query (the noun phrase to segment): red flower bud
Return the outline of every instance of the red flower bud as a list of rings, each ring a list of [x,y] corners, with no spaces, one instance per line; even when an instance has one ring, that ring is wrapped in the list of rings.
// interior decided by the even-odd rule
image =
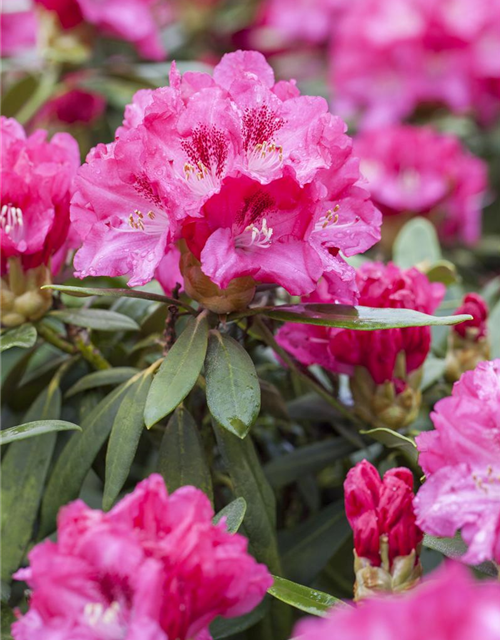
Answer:
[[[468,293],[464,298],[461,306],[456,310],[455,315],[462,314],[469,314],[473,316],[473,319],[454,326],[452,330],[464,338],[471,337],[476,341],[480,338],[486,336],[487,330],[488,307],[484,299],[478,293]]]

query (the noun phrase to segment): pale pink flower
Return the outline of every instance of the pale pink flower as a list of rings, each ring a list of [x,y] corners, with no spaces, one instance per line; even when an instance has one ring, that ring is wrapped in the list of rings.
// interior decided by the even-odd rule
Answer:
[[[403,595],[381,596],[371,598],[354,608],[349,607],[335,608],[327,619],[308,618],[299,622],[294,631],[293,637],[302,640],[381,640],[420,640],[424,638],[431,640],[470,640],[477,638],[483,640],[500,640],[500,583],[491,580],[475,581],[459,563],[448,563],[433,574],[421,585]]]
[[[50,259],[66,242],[70,225],[69,208],[71,185],[80,163],[79,149],[75,140],[68,133],[58,133],[48,142],[46,131],[38,130],[27,138],[23,128],[16,120],[2,117],[0,121],[2,149],[0,231],[0,244],[2,252],[2,273],[6,268],[5,261],[11,257],[20,257],[24,268],[34,268],[41,264],[48,264]]]
[[[481,120],[490,122],[498,114],[500,105],[500,0],[362,0],[350,4],[332,41],[331,52],[331,75],[336,107],[341,114],[351,116],[361,115],[363,126],[376,126],[400,120],[410,115],[421,105],[435,104],[444,105],[456,113],[474,111]]]
[[[168,88],[140,91],[126,110],[124,123],[113,144],[91,153],[79,176],[71,215],[84,241],[75,263],[79,275],[132,273],[130,284],[142,284],[150,279],[164,252],[167,242],[184,239],[205,273],[216,285],[225,288],[235,277],[250,276],[256,281],[281,284],[292,294],[311,293],[322,274],[332,283],[333,289],[352,286],[354,274],[338,253],[350,256],[370,248],[379,238],[380,215],[369,200],[342,121],[329,113],[324,99],[300,95],[293,81],[275,83],[273,71],[260,53],[240,51],[224,56],[212,75],[190,72],[181,77],[173,64]],[[152,225],[143,217],[143,228],[134,226],[136,209],[144,215],[150,210],[157,219],[156,244],[144,250],[147,257],[152,257],[146,270],[144,260],[126,259],[141,244]],[[106,229],[126,228],[128,224],[134,233],[116,235],[115,254],[109,258]],[[149,203],[137,201],[137,184],[148,195]]]
[[[183,487],[168,497],[162,477],[154,474],[140,484],[108,513],[90,509],[79,499],[61,510],[58,521],[58,541],[40,543],[29,553],[30,567],[17,571],[16,578],[27,582],[32,590],[29,611],[12,626],[14,640],[67,640],[72,637],[90,640],[208,640],[208,626],[216,616],[233,617],[249,612],[261,601],[272,580],[266,568],[255,561],[247,552],[247,540],[241,536],[227,533],[225,523],[212,524],[213,511],[207,497],[195,487]]]
[[[351,374],[355,366],[363,366],[368,370],[376,384],[394,380],[394,367],[399,353],[404,351],[407,374],[421,367],[430,349],[430,327],[421,327],[368,331],[341,329],[331,329],[288,323],[278,332],[277,341],[304,364],[321,364],[334,371]],[[358,304],[363,306],[389,308],[404,308],[431,313],[438,307],[444,295],[444,286],[439,283],[430,283],[425,275],[416,269],[402,270],[394,264],[371,263],[367,262],[360,267],[356,274],[356,283],[359,291]],[[303,300],[307,302],[331,303],[336,302],[323,285],[311,296]],[[399,391],[405,387],[403,383]]]
[[[452,395],[438,402],[431,417],[435,427],[434,431],[421,433],[416,440],[420,453],[419,462],[428,477],[417,495],[415,503],[419,526],[427,533],[438,536],[453,536],[459,529],[469,548],[463,559],[471,563],[479,563],[485,560],[500,560],[500,360],[480,363],[475,370],[465,372],[453,388]]]
[[[0,53],[1,57],[10,57],[19,55],[34,48],[36,44],[38,27],[36,15],[32,8],[30,0],[26,3],[19,3],[19,0],[3,0],[0,12]]]
[[[487,186],[487,168],[484,162],[467,151],[456,137],[437,133],[430,128],[405,125],[392,125],[361,133],[355,140],[355,153],[361,158],[361,168],[368,181],[373,200],[386,217],[404,214],[429,215],[438,222],[440,234],[444,241],[460,240],[469,243],[478,242],[481,230],[481,208]]]

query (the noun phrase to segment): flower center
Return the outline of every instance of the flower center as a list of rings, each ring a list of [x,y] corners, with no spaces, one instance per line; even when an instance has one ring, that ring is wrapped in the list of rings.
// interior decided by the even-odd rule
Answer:
[[[21,209],[9,203],[2,206],[0,214],[0,224],[2,229],[15,244],[19,243],[24,234],[24,229],[23,214]]]
[[[242,118],[243,130],[243,146],[247,156],[248,167],[251,171],[260,172],[265,172],[273,170],[279,167],[283,160],[283,147],[275,144],[273,140],[274,134],[284,126],[285,120],[269,109],[267,105],[260,106],[262,107],[247,108],[244,113]]]
[[[89,626],[94,627],[102,625],[112,625],[118,622],[120,611],[120,604],[114,600],[108,608],[104,608],[103,603],[87,603],[84,608],[84,617]]]
[[[360,217],[356,216],[354,220],[351,221],[344,224],[338,224],[339,220],[339,216],[337,212],[339,211],[341,205],[336,204],[333,209],[328,210],[325,215],[321,216],[315,224],[314,231],[320,233],[324,231],[328,228],[334,226],[336,230],[341,230],[346,229],[355,225],[360,221]]]
[[[191,189],[198,195],[205,195],[218,188],[223,177],[227,162],[229,148],[227,138],[223,131],[214,126],[200,125],[194,129],[190,140],[182,140],[181,145],[189,160],[184,166],[185,177]]]
[[[266,219],[264,217],[260,228],[253,224],[248,225],[243,232],[235,238],[235,247],[241,249],[247,249],[251,247],[269,248],[271,244],[271,240],[273,233],[273,229],[268,227]]]

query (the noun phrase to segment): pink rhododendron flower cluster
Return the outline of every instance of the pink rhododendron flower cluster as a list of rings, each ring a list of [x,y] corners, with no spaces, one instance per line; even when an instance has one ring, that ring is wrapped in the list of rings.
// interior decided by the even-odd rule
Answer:
[[[58,518],[58,541],[40,543],[29,553],[30,567],[17,571],[16,578],[27,582],[32,590],[29,611],[12,626],[14,640],[62,639],[77,638],[93,640],[126,638],[130,640],[209,640],[208,626],[216,616],[233,617],[247,613],[259,603],[272,583],[272,578],[265,567],[257,563],[247,552],[247,540],[241,536],[228,534],[224,522],[212,525],[213,510],[207,497],[195,487],[183,487],[168,497],[162,477],[153,474],[107,513],[90,509],[80,499],[63,508]]]
[[[320,364],[330,370],[352,375],[355,366],[361,366],[367,369],[376,383],[381,384],[388,380],[393,380],[396,361],[399,353],[404,352],[406,373],[410,373],[422,366],[429,351],[431,338],[430,327],[416,327],[369,331],[330,328],[287,323],[278,333],[278,342],[304,364]],[[414,268],[402,270],[392,263],[386,265],[376,262],[367,262],[356,271],[356,283],[359,290],[358,303],[363,306],[382,308],[403,308],[432,313],[439,305],[444,295],[445,289],[441,283],[430,283],[426,275]],[[335,302],[324,286],[320,286],[315,293],[303,300],[307,302],[330,303]]]
[[[355,154],[360,156],[362,173],[367,177],[373,200],[385,216],[390,216],[414,214],[429,216],[437,223],[443,240],[449,242],[457,239],[467,243],[478,242],[481,230],[481,205],[487,186],[487,168],[484,162],[467,151],[455,136],[438,134],[430,128],[405,125],[392,125],[365,132],[355,138]]]
[[[366,126],[375,126],[396,121],[411,115],[418,106],[433,103],[445,105],[454,112],[461,113],[472,110],[483,120],[491,121],[500,109],[500,0],[362,0],[352,3],[344,15],[341,26],[332,40],[331,55],[332,82],[336,107],[343,115],[363,114],[362,123]]]
[[[439,401],[431,415],[436,430],[422,433],[415,439],[420,453],[419,462],[428,478],[418,492],[415,504],[419,525],[426,533],[439,536],[452,536],[460,530],[464,541],[470,546],[464,557],[465,562],[479,563],[485,560],[500,560],[500,359],[489,362],[482,362],[472,371],[467,371],[453,387],[452,395]]]
[[[293,81],[275,83],[273,71],[260,53],[240,51],[225,55],[212,74],[190,72],[181,77],[173,64],[170,75],[170,87],[140,91],[126,110],[124,124],[113,143],[96,147],[89,155],[76,180],[76,192],[72,202],[72,220],[84,243],[74,259],[78,277],[95,274],[130,275],[129,285],[142,285],[153,277],[158,264],[179,239],[183,241],[210,280],[223,289],[236,278],[248,276],[256,282],[280,284],[292,294],[300,295],[312,292],[323,275],[337,292],[352,291],[354,273],[338,252],[348,256],[365,251],[379,239],[380,214],[371,203],[362,182],[350,139],[345,134],[345,123],[329,113],[326,102],[320,97],[301,96]]]
[[[16,120],[2,117],[0,121],[2,152],[1,183],[0,242],[2,254],[2,274],[7,270],[7,258],[19,257],[25,270],[43,264],[48,264],[52,258],[52,269],[56,271],[64,256],[60,251],[65,245],[70,227],[69,208],[72,181],[80,164],[79,150],[76,141],[68,133],[57,133],[49,142],[45,131],[39,130],[27,137],[23,128]]]
[[[435,640],[471,640],[477,638],[483,640],[500,640],[500,583],[492,581],[474,581],[466,569],[457,564],[447,563],[421,585],[402,596],[379,596],[365,601],[358,607],[336,607],[327,619],[311,618],[299,621],[292,637],[304,640],[389,640],[421,640],[425,638]]]
[[[406,556],[417,549],[422,540],[423,534],[417,526],[413,506],[413,476],[410,470],[403,467],[387,470],[382,480],[374,466],[365,459],[350,469],[344,482],[345,504],[347,518],[354,532],[354,546],[358,557],[367,558],[372,566],[381,566],[380,537],[385,535],[388,545],[389,561],[392,562],[397,556]]]

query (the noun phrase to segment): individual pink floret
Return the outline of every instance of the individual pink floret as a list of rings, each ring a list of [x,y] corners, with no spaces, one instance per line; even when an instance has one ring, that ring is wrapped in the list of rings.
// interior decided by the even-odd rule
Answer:
[[[56,543],[47,541],[36,546],[29,554],[30,567],[18,571],[15,577],[28,583],[31,590],[30,609],[11,627],[14,640],[62,639],[109,640],[206,640],[210,638],[208,627],[216,616],[233,617],[249,612],[261,601],[273,581],[265,566],[258,564],[247,552],[247,540],[240,535],[227,533],[225,523],[212,524],[213,510],[207,497],[195,487],[183,487],[168,496],[163,479],[154,473],[107,513],[89,508],[79,499],[61,510],[58,520],[58,539]]]
[[[437,222],[442,239],[446,242],[457,240],[467,243],[473,243],[479,240],[481,229],[482,206],[487,185],[487,168],[485,163],[465,149],[456,136],[440,134],[428,127],[419,127],[408,125],[391,125],[364,132],[355,138],[355,153],[361,158],[361,168],[368,181],[373,200],[385,217],[410,214],[429,216]]]
[[[438,536],[453,536],[457,531],[461,531],[463,539],[470,546],[464,557],[465,562],[479,563],[485,560],[500,560],[500,360],[480,363],[475,370],[465,372],[453,388],[452,395],[438,402],[431,416],[436,430],[421,433],[416,440],[420,454],[419,461],[426,474],[427,478],[417,495],[415,503],[419,526],[427,533]]]

